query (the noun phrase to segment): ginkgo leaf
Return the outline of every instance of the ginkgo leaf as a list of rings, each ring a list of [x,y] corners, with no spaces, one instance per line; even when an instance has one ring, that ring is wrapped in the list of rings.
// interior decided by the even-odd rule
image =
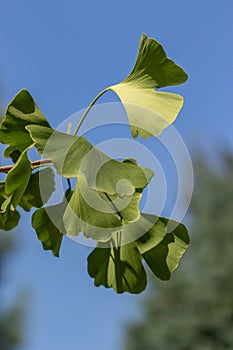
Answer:
[[[4,119],[0,125],[0,142],[7,145],[4,154],[12,159],[14,166],[3,167],[2,172],[9,172],[4,183],[0,183],[0,229],[9,230],[15,227],[18,223],[20,216],[16,209],[18,205],[28,212],[33,207],[40,208],[32,215],[32,225],[45,250],[51,250],[54,255],[58,257],[64,233],[73,237],[82,232],[85,237],[96,240],[97,245],[88,258],[88,272],[94,279],[96,286],[102,285],[108,288],[112,288],[118,293],[128,292],[137,294],[145,289],[147,281],[146,274],[143,264],[145,261],[156,276],[163,280],[169,279],[173,270],[177,267],[180,259],[189,244],[189,238],[185,225],[152,215],[140,213],[139,203],[144,189],[148,184],[154,174],[150,169],[139,166],[134,159],[119,161],[112,159],[90,144],[88,140],[81,136],[74,136],[53,130],[27,90],[23,89],[14,98],[7,107]],[[187,79],[187,74],[168,57],[159,43],[143,34],[141,38],[137,60],[131,73],[121,83],[111,86],[103,91],[93,100],[81,119],[75,130],[76,135],[89,110],[104,92],[111,90],[117,94],[125,107],[133,137],[140,136],[144,138],[157,135],[175,120],[183,104],[182,96],[166,92],[158,92],[159,88],[184,83]],[[48,166],[53,164],[57,173],[68,179],[68,188],[62,203],[46,207],[42,207],[48,200],[54,190],[54,172],[49,168],[32,173],[32,168],[43,165]],[[36,161],[31,164],[28,158],[28,150],[35,146],[40,155],[46,159],[43,163]],[[71,190],[71,177],[75,178],[76,184],[74,191]]]
[[[53,163],[58,173],[67,178],[71,177],[75,177],[79,174],[80,165],[83,159],[93,147],[84,137],[80,137],[74,136],[57,131],[51,128],[41,126],[31,125],[26,127],[30,134],[30,135],[34,142],[37,150],[44,158],[49,158]]]
[[[76,183],[76,187],[69,202],[64,214],[64,224],[67,235],[74,236],[78,235],[82,231],[86,237],[102,241],[108,240],[111,236],[112,232],[120,230],[122,225],[121,219],[119,215],[117,215],[116,210],[112,204],[112,203],[107,197],[105,193],[101,192],[99,193],[88,185],[85,175],[80,175]]]
[[[43,246],[44,250],[51,250],[54,256],[59,256],[60,247],[62,242],[63,234],[61,230],[57,228],[57,226],[51,221],[50,216],[52,210],[57,216],[57,220],[62,220],[63,208],[60,204],[46,209],[42,208],[38,209],[33,215],[32,220],[32,226],[36,231],[38,239],[40,240]]]
[[[11,215],[14,211],[15,209],[11,202],[12,202],[12,197],[13,195],[10,196],[5,198],[4,198],[1,204],[1,219],[4,224],[12,215]]]
[[[188,235],[187,230],[183,224],[170,220],[163,218],[159,218],[155,217],[155,223],[149,230],[145,235],[138,239],[136,245],[139,251],[148,265],[151,269],[154,274],[159,278],[163,280],[167,280],[171,278],[171,273],[176,269],[182,256],[187,248],[190,240]],[[147,218],[147,214],[142,214],[146,220]],[[148,219],[151,219],[149,215]]]
[[[17,210],[13,209],[11,203],[11,198],[7,200],[5,196],[0,195],[0,229],[7,230],[11,230],[15,227],[16,227],[19,221],[20,217],[20,215]]]
[[[5,186],[5,182],[0,182],[0,196],[4,197],[5,195],[6,197]]]
[[[41,125],[49,127],[49,124],[42,113],[37,106],[29,92],[25,89],[23,89],[15,96],[8,106],[6,110],[5,116],[0,126],[0,142],[4,144],[10,145],[6,148],[4,153],[5,157],[11,157],[14,162],[15,162],[23,151],[30,146],[33,142],[28,132],[25,128],[26,125],[34,124]]]
[[[19,223],[20,216],[16,208],[18,204],[25,209],[24,210],[28,211],[33,207],[41,207],[49,198],[54,190],[54,174],[53,170],[49,168],[41,170],[31,175],[31,167],[27,157],[27,150],[25,150],[18,159],[15,165],[6,177],[6,182],[0,182],[0,228],[6,230],[11,230]]]
[[[117,196],[119,195],[108,195],[107,197],[110,201],[111,199],[112,204],[116,211],[120,216],[122,220],[123,224],[137,220],[140,216],[140,212],[139,203],[142,197],[142,194],[143,190],[141,189],[136,189],[136,191],[131,195]]]
[[[167,230],[167,226],[165,224],[161,219],[161,218],[155,215],[151,214],[140,213],[139,219],[127,223],[123,228],[123,233],[121,239],[121,244],[126,244],[133,241],[138,242],[144,237],[144,241],[151,229],[152,230],[157,233],[153,237],[153,241],[150,241],[152,245],[151,248],[157,244],[161,242],[166,235]],[[147,243],[147,250],[149,243]]]
[[[113,233],[111,240],[104,243],[98,243],[97,246],[88,257],[88,271],[90,276],[94,278],[96,287],[102,285],[108,288],[114,288],[117,293],[127,292],[134,293],[140,293],[146,286],[146,277],[144,269],[142,269],[141,261],[143,258],[153,272],[159,279],[168,280],[171,276],[172,271],[176,268],[189,243],[189,238],[185,226],[177,222],[162,218],[149,214],[141,214],[140,219],[123,227],[121,232],[117,232]],[[141,278],[141,284],[138,282]],[[133,240],[136,236],[137,239]],[[141,233],[141,237],[138,237]]]
[[[32,173],[30,161],[29,161],[27,156],[27,152],[30,147],[29,147],[22,152],[15,165],[9,172],[6,178],[5,185],[5,191],[7,196],[11,196],[11,203],[15,209],[17,205],[18,205],[27,187]]]
[[[126,110],[128,117],[132,135],[134,137],[140,136],[145,139],[151,136],[157,136],[165,128],[175,120],[183,104],[183,97],[177,94],[154,91],[156,89],[167,86],[180,84],[186,81],[188,76],[181,67],[177,65],[170,59],[167,56],[161,45],[153,39],[143,34],[140,41],[138,54],[134,68],[127,78],[117,85],[110,86],[107,90],[112,90],[118,95]]]
[[[147,168],[141,167],[131,162],[120,162],[110,158],[91,145],[83,136],[74,136],[56,131],[50,128],[35,125],[31,125],[26,127],[35,143],[38,152],[45,158],[52,160],[57,172],[64,177],[77,177],[79,173],[84,173],[88,181],[89,185],[99,191],[105,192],[111,195],[117,194],[117,189],[123,195],[133,194],[136,188],[144,188],[149,182],[154,172]]]
[[[102,191],[98,191],[90,186],[87,180],[86,174],[79,174],[76,178],[76,187],[64,215],[64,223],[67,235],[75,236],[82,232],[87,238],[91,238],[100,241],[105,241],[110,239],[113,232],[121,230],[122,226],[132,221],[137,220],[140,216],[139,202],[142,196],[143,189],[138,189],[133,187],[133,191],[128,193],[127,192],[125,186],[116,194],[112,195],[101,187]],[[119,173],[119,179],[122,174]],[[136,167],[136,163],[134,163],[134,167]]]
[[[139,202],[143,192],[136,190],[134,194],[130,196],[125,196],[122,198],[115,196],[110,196],[104,192],[98,192],[89,186],[84,175],[78,177],[75,190],[67,207],[64,216],[64,223],[67,235],[76,236],[81,232],[83,232],[84,236],[95,240],[99,242],[108,241],[112,236],[114,232],[121,231],[123,227],[132,221],[137,220],[140,216]]]
[[[70,190],[67,190],[64,199],[62,203],[56,205],[50,206],[36,210],[32,217],[32,226],[35,230],[38,238],[41,242],[45,250],[51,250],[54,256],[58,257],[62,241],[63,235],[65,232],[63,221],[63,216],[64,212],[69,200],[72,193]]]
[[[135,245],[135,243],[131,243],[126,245],[118,247],[103,247],[99,244],[88,257],[88,272],[90,276],[94,278],[95,287],[101,285],[107,288],[113,288],[118,293],[128,292],[134,294],[140,293],[145,289],[147,282],[146,274],[142,262],[142,258]]]
[[[138,166],[137,163],[127,160],[121,162],[111,159],[94,147],[83,137],[79,137],[66,134],[44,127],[31,125],[26,127],[28,129],[38,151],[43,157],[48,158],[52,161],[58,173],[65,177],[76,177],[76,187],[69,204],[64,215],[64,220],[66,231],[68,235],[78,235],[81,231],[87,237],[102,241],[108,240],[111,237],[112,231],[120,230],[123,220],[128,221],[136,220],[140,215],[139,206],[138,206],[143,188],[147,185],[154,173],[149,169]]]
[[[31,175],[30,179],[22,197],[19,204],[25,211],[30,211],[31,207],[39,208],[45,204],[48,200],[55,189],[54,172],[51,168],[47,168],[38,171]]]
[[[142,189],[147,186],[154,174],[152,170],[144,167],[142,167],[135,163],[124,161],[120,162],[113,159],[108,158],[101,152],[97,150],[96,155],[94,152],[90,152],[84,161],[81,169],[85,174],[88,180],[89,185],[99,191],[106,192],[111,195],[117,194],[122,197],[125,195],[133,195],[136,189]]]
[[[27,152],[30,147],[26,148],[19,157],[14,166],[8,173],[6,178],[5,183],[1,183],[0,189],[1,191],[1,216],[0,220],[1,222],[0,226],[5,230],[9,230],[15,227],[18,223],[20,216],[16,209],[17,206],[21,201],[30,180],[31,174],[32,173],[30,161],[29,161],[27,156]]]
[[[129,75],[124,81],[125,83],[137,81],[142,87],[160,88],[168,86],[178,85],[183,83],[187,80],[188,76],[181,67],[177,65],[174,61],[168,58],[161,44],[152,38],[148,38],[146,34],[142,34],[139,45],[138,55],[133,69]]]

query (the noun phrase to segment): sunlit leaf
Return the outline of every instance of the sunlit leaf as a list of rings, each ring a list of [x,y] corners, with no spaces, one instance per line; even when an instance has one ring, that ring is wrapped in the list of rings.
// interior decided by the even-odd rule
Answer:
[[[189,242],[189,238],[185,226],[177,222],[162,218],[149,214],[141,214],[140,219],[122,227],[122,232],[113,233],[112,239],[104,243],[98,243],[97,246],[88,258],[88,271],[91,277],[95,279],[95,286],[103,285],[108,288],[113,288],[119,293],[126,291],[133,293],[140,293],[146,287],[146,279],[144,270],[141,266],[141,261],[143,258],[155,275],[162,280],[166,280],[170,278],[172,272],[178,265],[180,259],[187,247]],[[137,289],[135,286],[140,278],[142,283]],[[126,270],[128,273],[128,280],[125,276]],[[132,266],[130,261],[133,261]]]
[[[188,76],[181,67],[177,65],[174,61],[168,58],[161,44],[152,38],[148,38],[146,34],[142,34],[139,45],[138,55],[133,69],[129,75],[124,81],[126,83],[138,81],[136,82],[143,87],[160,88],[168,86],[178,85],[183,83],[187,80]]]
[[[57,172],[65,177],[76,177],[76,188],[64,215],[64,220],[66,231],[68,235],[78,235],[81,231],[87,237],[102,241],[108,240],[111,236],[112,232],[119,230],[122,225],[122,220],[129,221],[136,220],[140,215],[138,204],[141,198],[143,188],[147,185],[153,175],[152,170],[138,166],[135,161],[126,160],[122,162],[111,159],[95,148],[84,138],[65,134],[45,127],[36,126],[32,125],[27,127],[39,153],[44,157],[52,160]]]
[[[148,183],[153,175],[152,171],[146,168],[139,167],[136,162],[125,161],[119,162],[108,157],[98,150],[93,147],[85,138],[65,134],[48,128],[37,126],[28,126],[31,136],[35,142],[36,147],[39,153],[52,160],[58,173],[66,177],[77,177],[76,188],[72,197],[70,204],[65,213],[66,230],[69,235],[76,235],[80,232],[84,232],[85,236],[93,238],[97,235],[99,239],[104,240],[109,239],[108,229],[120,228],[121,224],[121,218],[115,213],[118,212],[127,220],[134,220],[138,218],[140,214],[138,204],[141,197],[141,191]],[[95,230],[103,227],[103,231],[98,236]],[[89,197],[89,205],[83,196]],[[89,183],[85,183],[85,177]],[[95,203],[95,208],[91,207]],[[83,192],[81,195],[80,188]]]
[[[64,216],[64,223],[67,235],[76,236],[82,231],[86,237],[102,241],[108,240],[111,236],[113,232],[119,230],[122,225],[120,216],[116,214],[116,210],[109,199],[107,197],[105,193],[101,192],[99,193],[88,185],[87,181],[84,175],[80,175],[76,183],[76,187],[67,207]]]
[[[51,128],[32,125],[25,128],[29,131],[31,137],[35,143],[36,148],[39,154],[43,155],[44,158],[48,158],[52,160],[55,167],[58,173],[65,177],[76,177],[79,172],[80,165],[83,159],[93,147],[84,137],[79,137],[66,134],[55,130]]]
[[[165,52],[160,44],[152,38],[149,38],[143,33],[140,42],[138,54],[134,68],[127,78],[120,83],[107,88],[114,91],[120,98],[126,110],[131,128],[132,137],[136,137],[139,135],[143,138],[147,138],[150,136],[155,136],[161,133],[161,131],[175,120],[183,104],[183,97],[177,94],[154,91],[159,88],[184,83],[187,79],[187,75],[180,66],[176,65],[172,60],[168,58]]]
[[[113,196],[109,195],[107,196],[109,200],[111,200],[114,207],[119,214],[123,221],[123,224],[133,221],[137,220],[140,216],[140,212],[139,203],[142,197],[142,189],[136,189],[136,191],[131,195],[125,195],[122,197],[117,195],[113,195]]]
[[[141,261],[142,258],[135,246],[135,243],[131,243],[126,245],[118,247],[103,247],[99,244],[88,257],[88,272],[90,276],[94,278],[96,287],[101,285],[107,288],[113,288],[118,293],[128,292],[130,293],[137,294],[141,292],[145,289],[147,283],[146,274]]]
[[[23,89],[15,96],[8,106],[6,110],[5,116],[0,126],[0,142],[4,144],[10,145],[6,148],[4,153],[5,157],[11,157],[14,162],[15,162],[23,151],[30,146],[33,142],[28,132],[25,128],[26,125],[34,124],[41,125],[49,127],[50,126],[44,116],[41,112],[31,96],[27,90]]]
[[[27,187],[32,173],[30,161],[28,160],[27,153],[28,149],[25,149],[20,156],[17,161],[15,165],[9,172],[6,178],[5,185],[5,191],[7,196],[12,196],[11,201],[11,203],[15,209],[16,207],[20,201]]]
[[[52,160],[58,173],[65,177],[77,177],[79,173],[84,173],[88,181],[89,185],[97,190],[113,195],[117,193],[117,183],[122,195],[134,194],[135,188],[144,188],[149,182],[154,173],[151,170],[137,165],[130,162],[120,162],[110,158],[91,145],[84,137],[78,137],[59,132],[49,128],[32,125],[27,127],[38,151],[45,158]]]
[[[120,162],[110,158],[106,159],[106,157],[102,152],[100,157],[99,155],[101,153],[97,150],[97,155],[92,154],[87,157],[83,163],[83,167],[82,170],[85,174],[88,180],[89,185],[99,191],[106,192],[112,195],[117,194],[122,197],[125,195],[133,195],[136,189],[142,189],[147,186],[154,174],[153,171],[147,168],[138,166],[137,163],[133,163],[124,161]]]
[[[142,195],[142,189],[136,191],[131,195],[125,195],[121,197],[118,195],[110,195],[105,192],[97,191],[88,185],[85,175],[79,175],[77,178],[76,187],[64,215],[64,223],[67,234],[73,236],[77,235],[82,231],[86,237],[94,239],[98,241],[104,241],[109,240],[114,232],[121,230],[123,226],[129,222],[136,220],[140,217],[139,203]]]
[[[163,218],[158,218],[153,226],[149,230],[148,232],[139,239],[138,239],[136,244],[139,251],[155,275],[162,280],[166,280],[170,279],[172,271],[176,269],[179,263],[180,259],[187,248],[189,243],[189,238],[187,230],[183,224],[170,220]],[[147,218],[147,214],[142,214],[146,220]]]

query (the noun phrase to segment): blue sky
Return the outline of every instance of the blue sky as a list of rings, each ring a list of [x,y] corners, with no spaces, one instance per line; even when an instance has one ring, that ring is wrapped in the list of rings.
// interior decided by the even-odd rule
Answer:
[[[233,5],[231,0],[217,1],[213,0],[197,1],[173,0],[155,1],[83,1],[34,1],[24,0],[18,1],[8,0],[1,4],[0,33],[1,52],[0,57],[0,101],[3,109],[20,88],[26,87],[32,94],[43,112],[54,127],[58,126],[66,117],[87,106],[97,93],[106,87],[123,79],[130,72],[136,56],[139,38],[143,32],[162,43],[167,53],[189,73],[189,80],[184,85],[166,89],[182,94],[185,99],[185,106],[174,124],[183,137],[192,153],[210,154],[213,160],[220,147],[233,148],[232,132],[233,128],[233,74],[232,17]],[[28,321],[26,329],[28,343],[21,349],[26,350],[74,350],[78,349],[117,350],[122,348],[124,326],[127,321],[139,315],[138,303],[144,296],[116,295],[111,291],[93,287],[93,282],[86,273],[86,258],[90,250],[65,239],[61,259],[55,259],[47,252],[43,252],[31,228],[28,216],[24,216],[17,232],[13,234],[19,245],[6,274],[6,286],[3,293],[6,303],[10,301],[20,289],[27,287],[31,292]],[[117,100],[112,94],[102,101]],[[153,148],[153,141],[148,141],[147,146]]]

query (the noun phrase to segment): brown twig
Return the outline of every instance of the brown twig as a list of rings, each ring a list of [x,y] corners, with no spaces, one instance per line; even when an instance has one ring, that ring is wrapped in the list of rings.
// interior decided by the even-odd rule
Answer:
[[[42,166],[52,166],[53,164],[54,163],[50,160],[46,159],[42,160],[38,160],[31,162],[31,169],[34,170],[34,169],[39,167]],[[7,173],[16,165],[12,164],[14,165],[0,166],[0,173]]]

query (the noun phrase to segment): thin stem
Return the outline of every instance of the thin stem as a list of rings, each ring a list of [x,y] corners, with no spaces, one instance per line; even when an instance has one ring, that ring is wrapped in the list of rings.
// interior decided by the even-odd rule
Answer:
[[[54,163],[50,160],[46,159],[42,160],[38,160],[31,162],[31,169],[33,170],[39,167],[46,166],[52,166],[53,164]],[[14,163],[13,165],[1,166],[0,167],[0,173],[8,173],[15,165]]]
[[[90,110],[95,103],[108,89],[104,89],[106,90],[101,91],[94,99],[90,104],[82,116],[75,130],[74,135],[78,135],[77,134],[82,124]]]
[[[121,214],[118,210],[118,209],[112,200],[106,192],[104,192],[104,193],[108,199],[111,203],[116,212],[116,213],[119,217],[122,222],[123,220],[123,218]]]
[[[73,124],[69,122],[68,125],[67,130],[67,134],[71,135],[69,134],[71,134],[72,125]]]
[[[67,178],[68,188],[70,191],[71,189],[71,183],[70,178]]]
[[[123,288],[122,279],[123,276],[122,269],[121,252],[121,247],[113,247],[115,263],[115,268],[116,284],[116,288],[118,293],[122,293]]]

